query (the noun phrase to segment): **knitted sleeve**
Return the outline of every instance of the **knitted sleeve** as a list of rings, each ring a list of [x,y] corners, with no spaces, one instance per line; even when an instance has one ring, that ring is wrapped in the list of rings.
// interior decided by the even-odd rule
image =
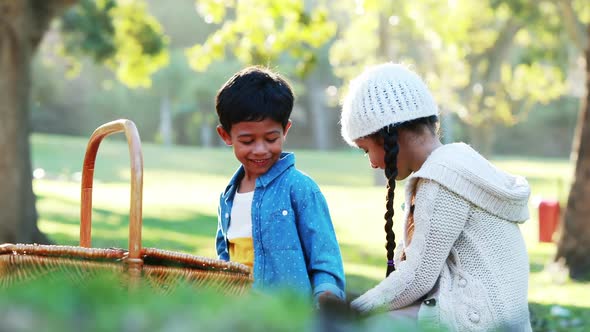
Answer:
[[[411,240],[405,244],[406,260],[399,263],[397,269],[375,287],[362,295],[351,303],[353,307],[363,312],[371,311],[379,308],[390,310],[398,309],[412,304],[431,291],[455,242],[464,228],[469,212],[469,203],[465,200],[434,181],[421,179],[417,186],[414,215],[414,234]]]

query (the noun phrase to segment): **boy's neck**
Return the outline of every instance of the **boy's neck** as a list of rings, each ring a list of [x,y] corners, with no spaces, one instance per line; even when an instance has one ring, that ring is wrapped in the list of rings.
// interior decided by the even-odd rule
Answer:
[[[256,178],[248,177],[247,175],[243,175],[245,176],[241,179],[238,189],[238,193],[242,193],[254,191],[256,184]]]

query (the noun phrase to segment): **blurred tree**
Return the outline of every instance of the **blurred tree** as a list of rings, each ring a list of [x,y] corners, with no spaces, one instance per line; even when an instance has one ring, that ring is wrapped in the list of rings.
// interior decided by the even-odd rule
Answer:
[[[590,162],[590,5],[587,1],[561,0],[559,2],[568,31],[569,36],[581,53],[585,49],[585,70],[586,90],[580,111],[572,148],[571,159],[575,166],[574,179],[569,193],[566,210],[561,219],[561,231],[555,260],[564,263],[569,269],[569,276],[575,279],[590,279],[590,224],[588,217],[590,213]]]
[[[511,127],[499,126],[495,131],[496,137],[493,152],[502,155],[509,155],[561,158],[566,158],[570,155],[573,138],[580,107],[580,96],[564,96],[546,105],[536,106],[527,116],[526,121],[521,121]]]
[[[30,150],[28,139],[29,131],[29,109],[28,98],[30,86],[30,60],[52,18],[60,13],[75,1],[32,1],[12,0],[0,2],[0,73],[0,101],[0,158],[0,242],[34,242],[45,243],[49,240],[37,229],[36,222],[35,198],[32,189]]]
[[[227,49],[243,64],[273,65],[282,56],[289,55],[296,61],[294,71],[302,77],[314,66],[316,56],[315,50],[327,42],[336,33],[336,25],[328,20],[326,8],[314,2],[313,8],[305,5],[305,1],[295,0],[278,1],[274,0],[230,0],[226,1],[208,0],[195,1],[198,11],[205,19],[206,23],[221,24],[219,28],[209,36],[205,42],[194,46],[187,50],[187,55],[193,68],[198,71],[204,71],[211,63],[225,58]]]
[[[117,74],[117,78],[130,87],[149,87],[151,83],[150,76],[159,69],[168,64],[167,39],[163,34],[160,24],[149,14],[143,1],[133,0],[124,1],[108,0],[79,0],[79,4],[65,13],[61,19],[61,28],[64,39],[64,55],[70,59],[74,72],[79,67],[78,58],[82,56],[89,56],[98,63],[104,64]]]
[[[344,14],[344,26],[332,49],[330,62],[336,67],[335,72],[347,81],[357,73],[360,67],[377,62],[388,61],[402,62],[413,65],[424,76],[436,97],[442,113],[454,112],[471,127],[471,142],[485,153],[489,153],[494,134],[493,127],[498,123],[511,125],[521,120],[536,103],[546,103],[562,94],[565,86],[562,76],[566,53],[562,46],[563,26],[556,6],[552,1],[514,0],[502,0],[474,1],[460,0],[444,2],[433,0],[400,1],[395,4],[373,0],[343,2],[338,5]],[[537,40],[543,40],[542,46],[538,46]]]
[[[216,70],[210,68],[206,71],[197,73],[189,66],[184,50],[189,47],[205,40],[215,29],[214,25],[205,23],[204,19],[196,12],[194,0],[176,0],[173,7],[169,3],[158,0],[147,0],[154,15],[162,25],[166,34],[170,40],[169,44],[171,57],[169,65],[155,74],[154,83],[147,93],[159,97],[161,106],[170,106],[160,108],[162,114],[159,129],[158,140],[164,143],[187,144],[198,144],[204,141],[197,138],[201,135],[208,138],[209,134],[200,134],[214,129],[208,128],[213,125],[210,105],[200,105],[201,101],[199,81],[203,83],[207,96],[203,99],[213,100],[216,90],[224,81],[217,79]],[[223,78],[227,79],[235,67],[224,61],[228,70],[224,74]],[[212,121],[201,121],[202,117]],[[166,138],[165,132],[169,132],[171,134]],[[167,118],[171,119],[168,123]]]
[[[316,67],[307,74],[303,81],[304,91],[301,93],[304,98],[299,99],[303,105],[307,127],[307,134],[312,140],[311,144],[315,149],[322,150],[327,150],[334,147],[334,141],[340,141],[337,126],[340,114],[338,109],[335,109],[329,105],[328,93],[330,85],[334,87],[332,82],[336,79],[331,71],[331,67],[329,63],[329,44],[317,50],[316,63]]]
[[[160,135],[159,139],[166,144],[173,144],[175,131],[188,129],[200,132],[201,136],[199,141],[201,145],[209,147],[213,145],[212,141],[214,137],[216,121],[214,96],[219,88],[240,66],[234,61],[229,60],[212,64],[205,71],[197,73],[191,69],[182,48],[175,48],[170,50],[171,58],[170,64],[165,68],[157,72],[154,76],[150,93],[161,100],[161,118],[159,131]],[[193,117],[199,118],[196,125],[191,121]],[[176,117],[184,118],[184,121],[177,121]],[[169,132],[169,137],[164,136],[163,132]],[[172,128],[175,122],[177,128]],[[164,124],[168,121],[167,128]],[[182,109],[179,105],[184,105]],[[186,109],[188,105],[191,109]]]
[[[72,7],[63,17],[62,28],[65,33],[63,55],[71,56],[74,71],[78,64],[73,56],[90,55],[98,62],[103,63],[116,72],[118,79],[131,86],[148,86],[150,74],[167,62],[166,42],[161,33],[158,23],[146,12],[144,4],[138,1],[91,0],[5,0],[0,3],[0,98],[0,182],[0,242],[48,243],[48,238],[37,229],[37,215],[32,183],[29,137],[30,130],[29,125],[30,107],[29,103],[31,60],[52,19]]]
[[[329,120],[325,105],[323,92],[319,76],[312,71],[318,60],[318,50],[332,38],[336,31],[336,24],[328,20],[327,9],[320,0],[246,0],[234,1],[200,0],[195,2],[198,10],[208,23],[220,24],[219,28],[209,36],[204,43],[198,44],[187,50],[191,65],[196,71],[204,71],[211,63],[225,59],[227,50],[243,64],[251,64],[273,66],[282,61],[283,74],[295,74],[300,77],[307,77],[305,81],[307,98],[304,103],[307,107],[310,114],[312,131],[316,148],[325,149],[330,146],[328,137],[334,136],[332,132],[328,132],[326,124]]]
[[[82,56],[87,56],[115,72],[118,79],[128,87],[150,87],[151,75],[168,63],[168,40],[164,35],[158,21],[147,12],[145,0],[6,0],[0,3],[0,70],[4,74],[0,79],[0,97],[2,101],[0,116],[0,210],[0,242],[32,242],[45,243],[49,240],[36,227],[35,197],[32,190],[31,165],[29,145],[29,104],[31,59],[51,20],[70,8],[62,17],[60,23],[63,40],[61,55],[68,60],[71,75],[80,71]],[[193,68],[203,72],[212,62],[225,58],[225,49],[231,49],[234,57],[243,63],[270,64],[288,57],[293,65],[288,71],[302,75],[307,74],[315,61],[314,50],[322,45],[334,35],[336,26],[328,20],[325,9],[314,1],[306,6],[299,0],[278,1],[270,0],[219,1],[204,0],[196,2],[198,11],[204,16],[206,23],[223,23],[204,43],[191,47],[186,53]],[[211,91],[211,80],[200,80],[191,86],[199,104],[203,90]],[[160,92],[163,109],[169,109],[173,90]],[[179,75],[177,69],[172,68],[160,76],[160,80],[169,82]],[[212,113],[204,112],[200,120],[204,127],[208,127]],[[170,119],[170,111],[162,113],[164,118]]]
[[[190,77],[187,70],[188,66],[183,66],[186,64],[184,56],[179,52],[172,52],[170,64],[154,75],[154,83],[151,89],[153,93],[157,95],[160,100],[160,124],[158,132],[159,138],[165,146],[171,146],[173,143],[173,130],[172,126],[173,116],[172,108],[174,108],[175,101],[178,100],[183,88],[185,88]]]

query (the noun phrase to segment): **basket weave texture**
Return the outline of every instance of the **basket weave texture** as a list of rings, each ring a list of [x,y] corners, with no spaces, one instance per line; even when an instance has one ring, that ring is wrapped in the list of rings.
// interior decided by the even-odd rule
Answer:
[[[141,283],[145,283],[164,293],[173,290],[180,282],[200,287],[213,288],[227,294],[241,294],[250,289],[253,281],[250,269],[242,264],[154,248],[143,248],[141,244],[143,174],[143,160],[139,136],[135,124],[129,120],[121,119],[103,125],[96,129],[90,138],[85,155],[82,176],[80,246],[21,244],[8,243],[0,245],[0,288],[40,278],[50,278],[57,275],[64,275],[76,282],[83,283],[85,278],[102,273],[115,273],[122,276],[122,287],[135,286]],[[131,160],[131,177],[129,249],[115,248],[91,248],[92,185],[95,160],[99,145],[104,137],[119,132],[124,132],[127,138]]]

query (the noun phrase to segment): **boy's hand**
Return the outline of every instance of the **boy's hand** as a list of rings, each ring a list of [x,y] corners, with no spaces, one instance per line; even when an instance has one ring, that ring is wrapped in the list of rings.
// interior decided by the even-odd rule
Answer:
[[[323,305],[329,304],[331,301],[335,301],[346,302],[329,291],[324,291],[326,292],[322,292],[318,297],[318,302],[320,307]]]
[[[326,315],[338,317],[343,318],[355,318],[359,317],[359,312],[350,307],[349,303],[330,292],[327,291],[322,293],[318,297],[318,307],[319,311]]]

